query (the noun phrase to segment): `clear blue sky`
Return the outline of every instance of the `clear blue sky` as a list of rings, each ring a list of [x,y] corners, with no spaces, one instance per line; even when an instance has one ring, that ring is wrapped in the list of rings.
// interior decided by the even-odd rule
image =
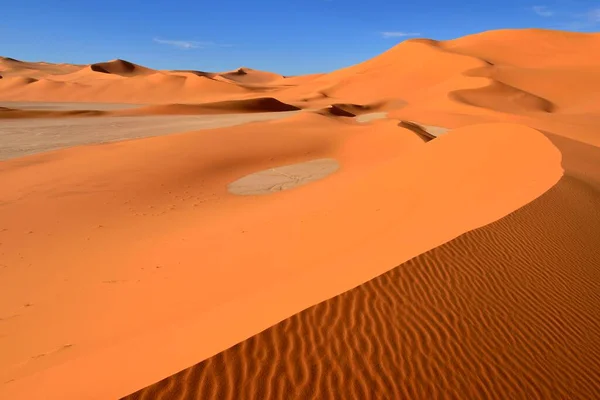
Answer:
[[[423,1],[377,0],[217,0],[211,1],[91,0],[17,0],[4,2],[0,8],[0,55],[31,61],[89,63],[120,58],[158,69],[194,69],[210,71],[222,71],[244,66],[290,75],[329,71],[357,63],[377,55],[410,36],[401,36],[406,34],[442,40],[493,29],[533,27],[591,32],[600,30],[600,0],[551,0],[544,2],[530,2],[526,0],[427,0]]]

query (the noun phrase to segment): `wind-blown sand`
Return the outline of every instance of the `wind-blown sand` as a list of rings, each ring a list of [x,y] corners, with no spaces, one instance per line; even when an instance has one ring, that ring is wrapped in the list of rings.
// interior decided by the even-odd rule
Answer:
[[[3,162],[0,173],[0,398],[25,399],[137,398],[507,398],[593,398],[600,388],[600,315],[600,251],[595,244],[600,233],[600,109],[596,105],[600,55],[588,49],[600,47],[600,35],[538,30],[508,30],[487,32],[445,42],[423,39],[408,40],[375,58],[335,72],[294,78],[248,68],[224,72],[158,71],[122,60],[86,65],[55,65],[0,59],[0,100],[11,101],[0,123]],[[42,109],[33,101],[100,102],[107,105],[95,108],[59,106]],[[264,172],[283,169],[287,181],[270,182],[266,194]],[[140,104],[129,109],[109,104]],[[317,174],[306,167],[320,163]]]
[[[499,221],[473,231],[425,253],[354,289],[299,313],[221,353],[132,395],[125,399],[333,399],[530,398],[592,399],[600,392],[600,320],[598,316],[600,256],[593,236],[580,233],[581,225],[597,232],[600,228],[599,196],[579,181],[567,177],[541,197]]]

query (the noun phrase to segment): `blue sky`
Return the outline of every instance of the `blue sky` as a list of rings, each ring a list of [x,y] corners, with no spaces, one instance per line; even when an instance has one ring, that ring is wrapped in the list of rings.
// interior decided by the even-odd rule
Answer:
[[[223,71],[243,66],[291,75],[329,71],[360,62],[381,53],[407,37],[424,37],[443,40],[492,29],[533,27],[591,32],[600,30],[600,2],[596,0],[553,0],[545,2],[529,2],[525,0],[434,0],[416,1],[372,0],[301,0],[297,1],[273,0],[164,1],[118,0],[89,1],[82,0],[20,0],[5,2],[0,10],[0,55],[31,61],[89,63],[120,58],[158,69],[193,69],[209,71]]]

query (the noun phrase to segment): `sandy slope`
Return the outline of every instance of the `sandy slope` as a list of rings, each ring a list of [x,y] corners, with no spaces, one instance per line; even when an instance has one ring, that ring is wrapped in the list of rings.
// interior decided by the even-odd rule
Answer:
[[[333,399],[530,398],[592,399],[600,392],[600,320],[597,313],[600,300],[600,256],[593,236],[581,230],[582,225],[594,233],[600,230],[600,203],[598,194],[576,179],[565,177],[560,183],[538,199],[497,222],[470,232],[419,256],[352,290],[301,312],[215,356],[132,395],[126,399]]]
[[[3,388],[10,397],[35,396],[35,390],[64,391],[65,379],[77,381],[62,398],[81,397],[93,385],[85,371],[93,364],[98,366],[94,381],[112,381],[114,385],[93,388],[99,398],[123,394],[217,352],[298,311],[366,281],[402,261],[504,215],[538,196],[561,177],[560,155],[544,136],[524,126],[498,124],[473,126],[424,144],[413,132],[381,120],[368,125],[352,124],[318,115],[298,115],[287,119],[217,131],[208,131],[62,151],[3,162],[3,234],[3,315],[18,315],[4,323],[8,338],[2,379],[17,379]],[[266,167],[325,157],[337,159],[342,169],[326,179],[264,199],[227,196],[226,183]],[[139,365],[126,376],[114,369],[101,367],[117,360],[120,365]],[[147,344],[161,342],[161,363],[150,362],[158,354],[148,351]],[[53,319],[54,323],[43,337],[26,327],[40,326]],[[52,274],[33,274],[26,272],[41,265]],[[20,217],[26,211],[30,216],[26,229]],[[422,180],[422,170],[430,169],[431,179]],[[230,145],[251,137],[243,147]],[[438,223],[436,231],[423,228]],[[518,138],[521,145],[515,150],[513,143]],[[31,385],[35,380],[49,385]],[[175,333],[177,340],[165,338]],[[19,252],[26,245],[30,252]]]
[[[600,184],[597,84],[600,59],[588,50],[600,46],[600,35],[536,30],[488,32],[451,41],[408,40],[372,60],[327,74],[289,78],[250,69],[223,73],[151,70],[122,60],[50,71],[33,63],[0,79],[0,100],[91,101],[153,104],[141,110],[146,120],[161,112],[204,113],[209,102],[213,112],[261,104],[261,98],[304,109],[319,109],[281,119],[233,127],[61,150],[0,162],[0,300],[1,335],[0,398],[117,398],[204,360],[209,360],[145,392],[152,399],[156,389],[186,398],[223,397],[226,389],[243,378],[242,392],[253,398],[286,397],[309,392],[322,399],[327,388],[358,398],[456,396],[546,397],[550,393],[573,398],[589,398],[598,388],[598,336],[594,334],[598,296],[598,191]],[[270,195],[237,196],[228,192],[229,184],[258,171],[321,159],[335,160],[340,169],[308,184]],[[111,117],[52,119],[58,124],[112,124]],[[455,128],[434,139],[419,132],[414,126]],[[355,115],[386,117],[360,124]],[[49,121],[25,118],[0,124]],[[323,329],[323,318],[336,321]]]

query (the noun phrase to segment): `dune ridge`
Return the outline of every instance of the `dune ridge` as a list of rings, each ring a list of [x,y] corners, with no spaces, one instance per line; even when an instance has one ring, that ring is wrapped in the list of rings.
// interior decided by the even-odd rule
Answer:
[[[241,100],[231,100],[219,102],[196,104],[179,104],[165,105],[149,106],[136,109],[120,110],[114,113],[121,115],[130,115],[157,114],[166,115],[179,114],[183,115],[188,114],[196,114],[209,113],[213,114],[224,113],[246,113],[269,112],[278,112],[297,111],[301,108],[288,104],[284,103],[272,97],[257,98]]]
[[[123,76],[137,76],[147,74],[154,72],[154,71],[148,68],[120,59],[110,61],[101,63],[90,64],[89,68],[93,71],[108,74],[115,74]]]
[[[198,364],[124,398],[128,400],[165,399],[354,399],[409,398],[415,399],[448,398],[594,398],[600,390],[600,325],[597,311],[600,305],[599,253],[595,251],[593,238],[580,233],[581,225],[594,230],[600,229],[600,196],[575,178],[565,177],[559,184],[533,202],[492,224],[464,234],[450,242],[427,252],[352,290],[310,308]],[[581,206],[590,201],[597,207]]]

